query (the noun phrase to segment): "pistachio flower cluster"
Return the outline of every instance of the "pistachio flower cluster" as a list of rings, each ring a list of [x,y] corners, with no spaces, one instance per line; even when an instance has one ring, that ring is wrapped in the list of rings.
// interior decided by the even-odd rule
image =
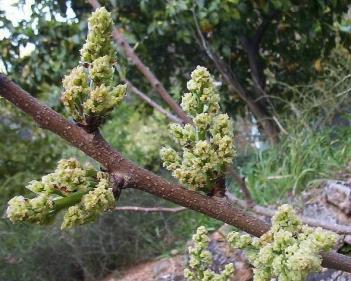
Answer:
[[[115,199],[107,179],[102,178],[97,185],[96,188],[90,191],[82,197],[82,199],[80,203],[76,205],[69,207],[65,214],[62,226],[63,229],[72,227],[76,225],[83,224],[94,220],[102,213],[112,208],[115,204]]]
[[[278,281],[299,281],[306,280],[307,275],[312,272],[316,272],[322,269],[321,264],[322,260],[320,252],[330,250],[335,246],[338,237],[335,233],[319,228],[313,228],[302,224],[291,206],[287,205],[282,205],[277,211],[275,215],[272,219],[272,226],[270,230],[259,238],[253,238],[248,235],[241,235],[236,232],[228,233],[228,241],[233,247],[242,249],[245,251],[250,263],[254,266],[254,281],[268,281],[276,277]]]
[[[184,273],[185,277],[190,281],[229,281],[234,273],[234,268],[233,264],[227,264],[222,272],[216,273],[210,269],[209,269],[212,264],[212,254],[207,250],[210,240],[207,231],[205,227],[202,226],[197,229],[196,235],[193,235],[193,240],[194,246],[189,247],[189,263],[187,268],[185,268]]]
[[[28,199],[22,196],[16,196],[8,201],[8,207],[6,213],[7,217],[13,222],[26,221],[37,224],[48,224],[51,220],[51,210],[53,210],[54,205],[53,201],[48,195],[42,194],[32,199]]]
[[[170,125],[170,130],[176,143],[181,146],[182,152],[178,153],[175,149],[168,147],[161,148],[161,157],[164,163],[164,167],[171,171],[176,178],[182,183],[187,185],[194,190],[200,190],[208,192],[213,185],[215,181],[223,176],[228,165],[232,162],[235,152],[233,141],[233,130],[232,123],[227,114],[220,114],[219,97],[212,77],[206,68],[199,66],[191,73],[191,79],[187,84],[188,92],[182,97],[181,107],[188,115],[192,117],[193,123],[184,125],[174,124]]]
[[[89,20],[89,31],[87,40],[81,51],[81,57],[82,65],[75,68],[63,80],[64,91],[62,95],[62,102],[68,111],[76,121],[84,125],[90,125],[93,123],[95,127],[98,126],[101,119],[123,100],[126,92],[126,85],[115,85],[114,76],[114,66],[116,54],[112,44],[111,35],[113,27],[113,22],[110,13],[104,8],[100,8],[93,13]]]
[[[115,204],[115,200],[110,183],[108,174],[96,171],[90,165],[82,166],[76,159],[67,159],[59,161],[57,168],[54,172],[42,177],[40,181],[32,181],[25,187],[37,195],[35,198],[29,199],[22,196],[16,196],[9,201],[6,213],[7,217],[14,223],[26,221],[30,223],[45,224],[52,222],[57,213],[63,209],[68,208],[67,212],[65,213],[62,228],[69,228],[75,225],[86,223],[93,220],[104,211],[112,208]]]

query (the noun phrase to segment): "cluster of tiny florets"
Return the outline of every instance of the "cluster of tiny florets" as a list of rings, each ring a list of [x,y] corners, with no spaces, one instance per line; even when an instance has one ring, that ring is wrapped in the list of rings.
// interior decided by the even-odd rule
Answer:
[[[88,25],[89,31],[86,42],[81,50],[81,57],[83,62],[91,63],[95,60],[106,55],[110,57],[110,62],[113,62],[116,53],[112,43],[111,37],[113,29],[113,21],[109,12],[103,7],[96,10],[88,20]]]
[[[82,66],[75,67],[63,80],[64,91],[62,95],[62,101],[68,111],[77,122],[89,125],[89,120],[103,117],[122,101],[126,92],[126,85],[115,85],[114,80],[114,66],[116,54],[112,44],[111,36],[113,25],[110,13],[104,8],[101,8],[92,14],[89,20],[89,33],[86,42],[81,51]]]
[[[194,245],[189,248],[189,260],[187,268],[185,268],[184,273],[185,277],[190,281],[229,281],[234,273],[234,267],[231,263],[226,265],[224,269],[220,273],[216,273],[210,269],[212,262],[212,255],[208,248],[210,239],[209,239],[207,231],[205,227],[201,226],[197,230],[196,234],[193,235],[193,241]]]
[[[25,221],[36,224],[45,224],[51,222],[51,217],[50,213],[53,208],[54,204],[52,199],[48,195],[42,194],[32,199],[29,199],[22,196],[16,196],[8,201],[8,207],[6,213],[7,216],[12,222]]]
[[[64,219],[62,224],[62,228],[70,228],[76,225],[83,224],[96,219],[98,215],[112,208],[115,204],[115,199],[107,179],[101,179],[95,188],[83,196],[81,201],[79,204],[69,207],[67,211],[64,216]]]
[[[259,238],[253,238],[248,235],[241,235],[237,232],[233,232],[228,235],[228,241],[233,247],[243,249],[246,253],[248,260],[254,267],[254,281],[268,281],[276,277],[278,281],[299,281],[306,280],[308,274],[312,272],[317,272],[322,269],[321,264],[322,260],[320,252],[331,250],[335,246],[338,237],[335,233],[319,228],[313,228],[302,224],[291,206],[287,205],[282,205],[277,211],[275,215],[272,219],[272,226],[270,230]]]
[[[181,125],[177,124],[171,124],[170,130],[174,139],[182,148],[182,152],[178,153],[174,148],[166,147],[161,149],[161,157],[164,163],[164,167],[171,171],[176,178],[182,183],[187,185],[191,188],[196,190],[209,191],[215,181],[224,175],[227,166],[232,163],[235,152],[233,140],[233,129],[232,122],[227,114],[220,114],[219,97],[212,77],[206,68],[199,66],[191,73],[191,80],[186,84],[189,92],[184,95],[181,103],[181,107],[192,119],[192,124]]]
[[[54,172],[42,177],[40,181],[32,181],[25,187],[37,195],[35,198],[29,199],[22,196],[16,196],[9,201],[6,213],[7,217],[14,223],[19,222],[26,222],[40,224],[46,224],[51,222],[59,211],[63,209],[68,208],[67,212],[65,213],[62,228],[69,228],[75,225],[82,224],[91,221],[103,212],[113,207],[115,203],[115,199],[112,190],[108,174],[96,171],[89,165],[83,166],[75,159],[65,159],[59,161],[57,168]]]

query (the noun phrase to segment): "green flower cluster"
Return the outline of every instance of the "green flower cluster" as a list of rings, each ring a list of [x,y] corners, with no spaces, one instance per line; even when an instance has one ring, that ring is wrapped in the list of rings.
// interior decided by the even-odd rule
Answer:
[[[26,221],[37,224],[45,224],[51,222],[51,211],[54,206],[53,200],[49,196],[42,194],[32,199],[28,199],[22,196],[16,196],[10,200],[9,199],[8,206],[6,213],[7,217],[13,222]]]
[[[182,147],[182,153],[176,152],[173,148],[165,147],[161,149],[161,157],[166,168],[182,183],[187,185],[195,190],[209,191],[217,180],[223,176],[228,165],[232,163],[235,152],[233,140],[233,128],[232,123],[227,114],[220,114],[219,97],[212,77],[205,67],[198,66],[191,74],[191,80],[186,84],[189,92],[183,96],[181,106],[186,113],[192,117],[193,123],[184,125],[173,124],[169,127],[175,141]]]
[[[185,267],[184,274],[188,281],[229,281],[234,273],[234,268],[233,264],[227,264],[222,272],[216,273],[209,269],[212,264],[212,254],[207,250],[210,240],[207,231],[205,227],[201,226],[197,230],[196,234],[193,237],[194,246],[189,248],[189,258],[190,258],[187,269]]]
[[[62,102],[68,111],[76,121],[88,126],[92,119],[101,118],[110,112],[116,105],[120,104],[124,97],[126,92],[126,85],[119,85],[115,86],[114,77],[114,66],[116,54],[112,44],[111,35],[113,27],[113,22],[110,13],[104,8],[100,8],[93,13],[89,20],[89,33],[86,42],[81,51],[82,66],[75,67],[63,80],[64,91],[62,95]]]
[[[16,196],[9,201],[6,215],[13,223],[25,221],[30,223],[45,224],[52,222],[57,213],[62,209],[69,208],[65,214],[62,228],[69,228],[75,225],[86,223],[94,219],[103,212],[112,208],[115,204],[115,200],[109,180],[108,174],[96,171],[90,165],[82,166],[76,159],[66,159],[59,161],[57,168],[54,172],[42,177],[40,181],[32,181],[25,187],[37,195],[35,198],[29,199],[22,196]]]
[[[76,205],[69,207],[65,214],[62,226],[63,229],[72,227],[76,225],[83,224],[94,220],[102,213],[114,207],[115,203],[115,199],[113,193],[109,187],[109,183],[107,179],[101,179],[98,184],[96,188],[90,191],[82,197],[82,199],[80,203]]]
[[[81,51],[81,57],[83,62],[91,63],[95,60],[106,55],[110,57],[110,62],[114,61],[115,54],[115,50],[112,43],[111,38],[113,27],[113,21],[109,12],[103,7],[96,10],[88,20],[88,25],[89,31],[86,42],[83,47]]]
[[[254,266],[254,281],[268,281],[276,277],[278,281],[299,281],[306,280],[308,274],[312,272],[316,272],[321,270],[321,252],[330,250],[335,246],[338,237],[335,233],[319,228],[313,228],[302,224],[292,207],[288,205],[282,205],[277,211],[275,215],[272,219],[272,226],[270,230],[259,238],[253,238],[248,235],[241,235],[236,232],[228,233],[228,241],[233,247],[245,250],[250,263]]]

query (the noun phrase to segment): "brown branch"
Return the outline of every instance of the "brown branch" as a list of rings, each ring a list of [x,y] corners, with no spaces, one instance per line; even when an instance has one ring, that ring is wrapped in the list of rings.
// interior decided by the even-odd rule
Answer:
[[[336,224],[327,223],[325,222],[308,217],[304,216],[299,216],[302,222],[305,224],[315,227],[322,227],[322,228],[330,230],[342,235],[350,235],[351,233],[351,226]],[[271,217],[275,214],[276,210],[274,209],[258,205],[253,205],[245,201],[241,200],[237,198],[233,195],[227,191],[226,196],[226,197],[235,204],[243,208],[251,211],[257,214],[262,215],[267,217]]]
[[[252,39],[254,45],[257,46],[259,45],[270,24],[271,24],[273,20],[278,18],[279,16],[280,18],[280,12],[277,10],[272,11],[267,17],[263,18],[262,22],[261,23],[257,28],[255,33]]]
[[[261,58],[259,52],[259,45],[254,44],[254,40],[247,37],[243,35],[239,36],[241,44],[248,57],[248,59],[250,67],[250,72],[253,83],[254,88],[258,96],[265,95],[266,79],[265,80],[264,70],[264,66]]]
[[[197,34],[200,40],[202,48],[203,48],[207,55],[213,62],[218,71],[222,74],[224,80],[227,84],[231,93],[234,94],[238,94],[240,98],[244,101],[257,120],[262,126],[264,133],[271,143],[276,144],[278,135],[278,130],[271,118],[259,104],[255,102],[247,92],[243,88],[234,72],[223,61],[217,54],[213,52],[208,45],[206,40],[203,35],[201,30],[194,10],[193,11],[193,16]]]
[[[170,121],[182,124],[184,122],[179,118],[166,110],[150,98],[133,85],[129,80],[125,79],[125,81],[128,85],[128,88],[136,95],[148,104],[167,117]]]
[[[176,207],[172,208],[162,207],[147,207],[129,206],[125,206],[121,207],[117,207],[113,209],[116,211],[130,211],[135,212],[154,213],[161,212],[172,213],[176,213],[184,211],[189,209],[182,207]]]
[[[259,49],[260,49],[260,44],[265,33],[273,20],[280,17],[279,11],[273,10],[269,15],[264,18],[261,23],[257,28],[255,34],[251,37],[241,34],[239,37],[242,46],[248,57],[249,64],[250,68],[250,73],[253,83],[253,87],[257,96],[260,97],[261,95],[264,99],[260,100],[260,104],[265,107],[270,106],[273,110],[273,105],[266,92],[266,78],[264,72],[264,64],[261,57]]]
[[[122,31],[116,27],[113,31],[112,35],[118,45],[123,49],[126,56],[137,68],[145,77],[154,89],[158,92],[160,96],[170,107],[177,115],[182,120],[186,123],[191,123],[191,120],[178,104],[170,95],[159,80],[157,78],[153,72],[145,65],[129,44],[124,36]],[[101,7],[100,3],[96,0],[87,0],[93,8],[97,9]]]
[[[264,72],[264,66],[261,58],[259,52],[259,47],[263,37],[268,28],[272,21],[280,16],[279,11],[275,10],[268,15],[264,18],[261,23],[257,28],[255,34],[251,37],[244,35],[240,35],[239,38],[245,52],[247,53],[251,70],[251,75],[254,82],[254,85],[258,94],[264,94],[266,84]]]
[[[5,74],[0,74],[0,95],[31,116],[40,127],[47,129],[63,138],[73,146],[79,149],[98,162],[104,167],[113,175],[124,178],[123,183],[123,188],[134,188],[154,195],[182,206],[202,213],[236,227],[246,232],[256,236],[260,236],[269,230],[270,225],[237,207],[225,198],[209,197],[196,192],[191,191],[179,185],[171,184],[164,179],[138,166],[125,158],[108,144],[98,132],[92,133],[88,133],[83,129],[65,119],[59,114],[50,108],[41,104],[33,97],[7,78]],[[351,257],[331,252],[323,253],[323,261],[322,265],[325,267],[351,272]]]

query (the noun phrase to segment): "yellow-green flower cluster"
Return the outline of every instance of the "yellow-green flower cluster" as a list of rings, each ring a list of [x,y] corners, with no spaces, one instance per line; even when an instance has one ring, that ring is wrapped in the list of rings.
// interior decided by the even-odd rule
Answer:
[[[95,60],[92,62],[91,75],[94,84],[98,86],[103,84],[107,85],[111,85],[113,82],[113,74],[114,70],[111,64],[110,63],[110,57],[106,55],[107,56],[100,57]]]
[[[94,88],[90,93],[90,97],[84,102],[83,106],[86,113],[93,116],[98,115],[100,116],[105,114],[105,112],[112,110],[115,105],[120,103],[123,99],[126,91],[126,85],[119,85],[113,88],[108,87],[103,84],[103,85]]]
[[[49,223],[51,219],[50,216],[50,212],[53,208],[54,204],[50,197],[44,194],[42,194],[32,199],[28,199],[21,196],[16,196],[8,202],[8,207],[6,211],[7,216],[13,223],[21,221],[27,221],[31,223],[40,224],[44,224]]]
[[[115,50],[112,43],[111,36],[113,28],[113,22],[110,13],[103,7],[96,10],[88,20],[88,27],[89,31],[86,42],[83,47],[81,51],[81,57],[83,62],[91,63],[95,60],[106,55],[110,57],[110,62],[113,62],[115,57]]]
[[[299,281],[306,280],[309,273],[316,272],[321,270],[321,252],[330,250],[335,246],[338,237],[335,233],[319,228],[313,228],[302,224],[291,206],[287,205],[282,205],[277,211],[275,215],[272,219],[272,226],[270,230],[259,238],[253,238],[248,235],[241,235],[237,232],[233,232],[228,235],[228,240],[231,245],[236,248],[244,249],[250,262],[254,267],[254,281],[268,281],[275,277],[279,281]]]
[[[32,199],[25,198],[22,196],[16,196],[9,201],[6,213],[7,216],[13,223],[26,221],[30,223],[45,224],[50,223],[61,209],[69,208],[64,217],[62,228],[66,228],[91,221],[103,212],[113,207],[115,201],[110,184],[108,174],[96,171],[90,165],[82,166],[76,159],[66,159],[59,161],[57,168],[54,172],[42,177],[41,181],[32,181],[25,187],[37,195]]]
[[[59,161],[57,167],[54,172],[44,176],[41,179],[41,181],[30,181],[26,188],[37,194],[46,194],[48,195],[56,193],[61,193],[65,195],[74,192],[85,192],[89,190],[94,182],[92,177],[96,176],[96,172],[93,168],[88,165],[84,167],[75,159],[71,158],[72,159],[64,159]]]
[[[216,273],[210,269],[212,262],[212,254],[208,251],[209,239],[207,231],[205,227],[201,226],[197,230],[196,234],[193,235],[193,240],[194,246],[189,247],[189,260],[188,267],[184,269],[184,274],[187,280],[192,281],[229,281],[234,273],[234,268],[233,264],[227,264],[224,269],[220,273]]]
[[[110,13],[104,8],[100,8],[93,13],[89,20],[89,33],[86,42],[81,51],[82,66],[75,67],[63,80],[64,91],[62,95],[62,101],[68,111],[77,122],[87,125],[92,118],[102,118],[112,110],[116,105],[120,104],[124,97],[126,92],[126,85],[115,85],[114,76],[114,66],[116,54],[112,44],[111,35],[113,26],[113,22]]]
[[[235,152],[233,141],[233,128],[232,123],[227,114],[220,114],[219,97],[212,77],[206,68],[199,66],[191,73],[191,80],[187,82],[187,87],[190,92],[184,95],[182,101],[181,106],[186,113],[192,117],[193,123],[184,125],[173,124],[169,127],[175,141],[182,147],[182,152],[178,152],[170,147],[161,148],[161,157],[164,162],[164,167],[171,171],[176,178],[182,183],[195,190],[209,191],[216,180],[223,176],[228,165],[232,163]]]
[[[62,225],[63,229],[72,227],[76,225],[83,224],[96,219],[100,214],[112,208],[115,204],[115,199],[107,179],[101,179],[98,184],[96,188],[83,195],[81,202],[79,204],[69,207],[67,211],[64,216],[64,219]]]

